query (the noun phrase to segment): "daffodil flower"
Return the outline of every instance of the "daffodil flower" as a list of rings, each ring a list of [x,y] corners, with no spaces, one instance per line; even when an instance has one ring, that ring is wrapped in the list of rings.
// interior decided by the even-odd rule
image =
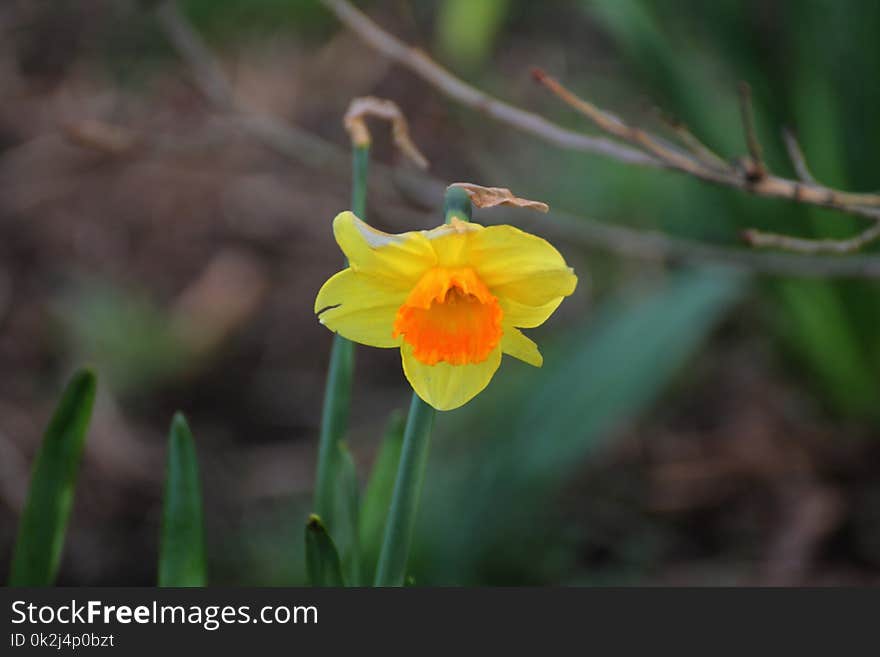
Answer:
[[[321,323],[351,341],[380,348],[400,348],[405,375],[419,397],[438,410],[449,410],[462,406],[484,389],[497,371],[503,352],[539,368],[544,362],[536,344],[518,329],[541,326],[576,286],[577,278],[554,247],[543,239],[507,225],[487,226],[456,220],[431,230],[389,234],[374,229],[349,212],[340,213],[333,222],[334,237],[351,265],[330,278],[320,289],[314,307]]]

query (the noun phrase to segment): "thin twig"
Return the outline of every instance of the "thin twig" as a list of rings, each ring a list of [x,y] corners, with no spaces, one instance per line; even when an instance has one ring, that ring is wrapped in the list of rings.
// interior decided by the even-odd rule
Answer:
[[[747,178],[751,183],[762,179],[768,172],[764,163],[762,149],[756,132],[752,99],[751,88],[744,80],[738,86],[740,101],[741,115],[746,142],[750,157],[746,173]]]
[[[540,69],[534,67],[531,72],[534,79],[547,88],[564,102],[591,120],[601,130],[646,150],[670,168],[721,182],[734,175],[709,170],[692,156],[683,152],[641,129],[631,126],[615,115],[599,108],[595,105],[578,97]]]
[[[873,242],[880,238],[880,221],[854,237],[842,240],[798,238],[791,236],[764,232],[752,229],[746,231],[742,234],[746,242],[753,246],[763,248],[776,248],[806,254],[828,253],[843,254],[852,253]]]
[[[542,71],[532,71],[535,79],[567,104],[591,120],[601,129],[607,132],[647,150],[664,163],[666,168],[682,171],[700,179],[744,190],[759,196],[787,199],[806,204],[833,208],[847,213],[874,219],[880,219],[880,208],[867,206],[880,205],[880,196],[845,192],[818,185],[810,185],[765,173],[762,177],[742,175],[735,171],[724,173],[704,166],[695,158],[670,147],[659,139],[640,129],[631,127],[613,115],[578,97],[553,78]]]
[[[731,172],[731,168],[730,164],[701,142],[690,130],[683,122],[667,115],[658,109],[657,113],[660,119],[669,129],[673,131],[685,147],[702,163],[721,172],[727,173]]]
[[[643,260],[698,265],[724,265],[751,273],[816,278],[857,278],[880,279],[880,257],[854,255],[846,258],[758,252],[673,237],[662,233],[607,224],[590,218],[553,211],[540,223],[544,234],[577,244]],[[272,150],[306,167],[341,177],[349,176],[349,153],[335,145],[274,117],[248,113],[235,117],[239,126]],[[446,184],[431,176],[410,169],[403,172],[375,162],[370,183],[383,197],[402,193],[426,207],[438,208],[442,202]],[[194,30],[180,13],[165,14],[171,17],[171,24],[162,23],[169,40],[181,55],[197,52],[197,59],[206,59],[193,66],[189,56],[185,57],[200,90],[211,101],[210,82],[200,72],[207,70],[223,73],[208,49],[197,51],[189,46],[196,40]],[[405,212],[407,228],[412,226],[412,210]],[[387,215],[401,214],[389,206],[384,209]],[[494,216],[504,219],[507,211],[499,210]],[[217,109],[224,109],[224,102]]]
[[[758,189],[771,179],[780,185],[793,185],[791,193],[794,200],[803,200],[808,193],[821,189],[831,194],[829,189],[770,176],[763,161],[761,149],[755,130],[752,109],[750,88],[745,84],[740,85],[743,123],[750,155],[742,180],[734,172],[728,173],[707,168],[701,158],[685,156],[667,146],[644,131],[631,127],[615,116],[576,96],[552,78],[540,71],[532,71],[535,79],[572,107],[593,121],[600,129],[644,148],[675,169],[686,172],[703,179],[744,188],[761,195],[774,195]],[[751,246],[766,248],[777,248],[806,254],[827,253],[845,254],[856,251],[880,237],[880,215],[876,208],[850,206],[837,208],[874,219],[874,223],[858,235],[844,240],[798,238],[752,230],[745,231],[743,236]],[[840,194],[860,200],[866,195]]]
[[[790,159],[798,177],[801,181],[807,184],[814,185],[818,184],[813,176],[808,167],[802,150],[793,132],[787,128],[783,128],[782,133],[783,139]]]

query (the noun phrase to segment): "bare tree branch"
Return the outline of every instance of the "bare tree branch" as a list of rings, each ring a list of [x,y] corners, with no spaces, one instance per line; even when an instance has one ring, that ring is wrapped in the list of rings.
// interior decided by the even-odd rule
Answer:
[[[629,125],[619,117],[578,97],[540,69],[533,68],[531,72],[534,79],[574,109],[592,121],[599,129],[647,151],[667,168],[674,169],[715,182],[723,182],[735,176],[732,169],[727,173],[707,168],[693,156],[682,151],[641,129]]]
[[[679,171],[706,181],[734,188],[760,196],[785,199],[804,204],[835,209],[841,212],[880,221],[880,195],[847,192],[820,185],[805,173],[802,154],[794,159],[801,181],[791,180],[770,174],[766,169],[755,130],[750,90],[747,84],[740,87],[743,122],[750,157],[744,170],[730,167],[703,145],[683,126],[676,127],[677,135],[687,149],[683,151],[660,138],[627,124],[616,116],[574,95],[552,78],[539,71],[534,77],[564,101],[594,122],[602,131],[624,142],[602,140],[565,129],[539,116],[494,99],[452,75],[420,50],[410,47],[378,26],[347,0],[320,0],[346,25],[360,36],[370,46],[419,75],[430,84],[448,96],[499,121],[564,148],[599,153],[626,163],[654,166]],[[808,249],[841,252],[839,243],[828,240],[815,240]],[[860,247],[875,239],[871,228],[844,244]],[[802,243],[796,240],[765,241],[766,245],[787,248]]]
[[[858,255],[847,257],[797,255],[785,253],[764,253],[672,237],[661,233],[611,225],[592,219],[553,210],[540,224],[542,232],[573,243],[643,260],[697,265],[723,265],[752,273],[817,278],[835,277],[880,279],[880,258]],[[342,177],[349,176],[349,153],[335,145],[281,120],[242,108],[241,103],[228,103],[221,100],[217,105],[220,110],[233,111],[238,124],[244,131],[263,142],[267,147],[301,165]],[[170,41],[189,65],[197,85],[204,95],[213,102],[215,89],[232,89],[213,56],[205,47],[192,47],[201,42],[181,14],[172,7],[164,10],[161,24]],[[380,195],[400,194],[402,189],[409,198],[417,197],[421,204],[435,208],[441,207],[446,184],[424,173],[413,171],[402,172],[375,162],[370,184],[376,186]],[[492,216],[505,217],[507,211],[501,210]],[[411,219],[412,211],[407,210],[407,220]]]
[[[764,163],[760,144],[755,131],[750,88],[745,84],[740,85],[743,124],[750,156],[742,173],[734,169],[722,170],[709,165],[696,149],[691,149],[693,155],[684,154],[644,131],[630,126],[615,116],[576,96],[554,79],[537,69],[532,75],[559,98],[595,123],[603,131],[644,148],[671,168],[687,173],[701,179],[739,188],[761,196],[780,196],[804,203],[834,208],[846,212],[873,219],[874,223],[856,236],[844,240],[808,239],[749,230],[742,233],[747,242],[754,247],[783,249],[807,254],[826,253],[844,254],[853,252],[880,238],[880,208],[874,207],[875,201],[872,195],[838,192],[811,182],[802,153],[793,138],[786,140],[789,152],[803,182],[793,181],[769,175]]]
[[[880,216],[880,207],[880,196],[845,192],[818,185],[811,185],[771,175],[765,172],[759,177],[756,172],[740,172],[733,169],[723,172],[708,168],[691,156],[671,147],[660,139],[640,129],[632,127],[613,115],[580,98],[561,85],[558,81],[541,71],[535,70],[532,75],[535,79],[567,104],[588,118],[602,130],[647,150],[663,163],[666,168],[682,171],[700,179],[740,189],[761,196],[787,199],[810,205],[833,208],[847,213],[877,220]],[[752,119],[746,119],[747,133],[752,133],[748,140],[754,142],[753,129],[747,126]],[[750,147],[757,150],[751,157],[760,157],[760,146],[754,143]]]

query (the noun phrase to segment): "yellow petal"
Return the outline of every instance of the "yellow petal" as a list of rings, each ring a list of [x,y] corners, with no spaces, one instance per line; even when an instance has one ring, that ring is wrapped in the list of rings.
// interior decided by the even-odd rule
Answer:
[[[470,265],[469,254],[471,236],[475,233],[485,230],[483,226],[472,222],[464,222],[454,218],[450,224],[445,224],[428,231],[424,231],[423,235],[427,237],[437,257],[437,264],[444,267],[461,267]]]
[[[519,303],[531,306],[542,306],[557,298],[570,295],[576,287],[577,278],[560,253],[545,240],[508,225],[489,226],[470,235],[468,252],[471,265],[475,267],[482,280],[499,298],[507,297]]]
[[[522,328],[534,328],[544,323],[560,305],[564,297],[560,296],[540,306],[531,306],[520,303],[508,297],[503,296],[498,299],[504,314],[504,322],[511,326]]]
[[[570,296],[576,287],[577,278],[569,268],[568,270],[536,272],[528,276],[503,285],[489,286],[491,291],[501,300],[506,298],[527,306],[538,307],[550,304],[556,297]]]
[[[410,287],[418,281],[422,274],[436,264],[436,255],[426,235],[421,232],[410,232],[399,234],[391,234],[376,230],[358,218],[350,211],[340,213],[334,220],[333,225],[335,239],[348,259],[353,270],[388,280],[390,285],[397,287]]]
[[[450,410],[460,407],[469,401],[485,388],[500,365],[502,351],[500,347],[495,349],[486,360],[480,363],[456,366],[443,362],[433,365],[426,365],[417,360],[413,355],[411,346],[404,342],[401,348],[403,367],[406,376],[411,385],[420,398],[438,410]]]
[[[530,339],[523,334],[516,328],[506,328],[500,344],[503,352],[536,367],[541,367],[543,363],[543,358],[536,344]]]
[[[315,312],[319,314],[319,321],[333,331],[352,341],[375,347],[396,347],[401,341],[392,337],[394,319],[397,311],[406,299],[406,291],[388,285],[386,279],[367,276],[348,268],[334,275],[321,287],[315,302]]]

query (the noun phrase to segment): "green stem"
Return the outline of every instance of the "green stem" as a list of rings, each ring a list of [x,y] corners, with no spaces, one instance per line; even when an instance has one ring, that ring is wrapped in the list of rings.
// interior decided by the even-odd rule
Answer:
[[[472,212],[472,204],[469,196],[465,190],[460,187],[448,187],[444,199],[444,215],[445,223],[450,223],[454,218],[468,223],[471,220]]]
[[[318,455],[314,509],[332,529],[334,518],[337,474],[339,469],[339,444],[343,440],[348,429],[349,414],[354,363],[354,346],[349,340],[336,335],[333,340],[324,399]],[[369,144],[354,146],[352,160],[352,193],[351,204],[352,210],[361,220],[366,220],[367,175],[369,159]]]
[[[385,536],[378,564],[375,586],[402,586],[405,572],[427,460],[430,439],[435,413],[432,407],[413,394],[406,426],[398,471],[385,531]]]
[[[406,568],[426,467],[431,433],[436,411],[413,393],[405,430],[400,460],[375,580],[375,586],[403,586]],[[462,188],[450,187],[446,192],[444,207],[445,224],[454,220],[471,221],[472,205],[469,196]]]
[[[333,517],[336,475],[339,463],[338,450],[347,430],[351,395],[351,385],[354,363],[354,350],[351,342],[337,335],[333,339],[326,386],[319,443],[318,462],[315,492],[315,509],[318,515],[329,520]]]
[[[352,188],[352,197],[351,208],[353,213],[363,221],[367,221],[366,212],[366,202],[368,175],[369,153],[369,144],[356,146],[353,151],[352,168],[353,173]]]

